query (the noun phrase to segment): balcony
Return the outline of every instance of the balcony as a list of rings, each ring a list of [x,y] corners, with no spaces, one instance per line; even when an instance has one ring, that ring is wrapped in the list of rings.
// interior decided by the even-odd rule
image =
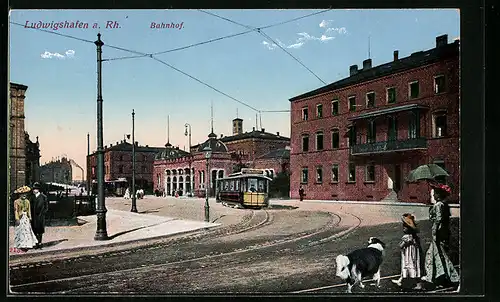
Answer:
[[[426,149],[427,147],[427,138],[415,138],[415,139],[387,141],[355,145],[350,148],[351,155],[358,155],[373,154],[390,152],[411,150]]]

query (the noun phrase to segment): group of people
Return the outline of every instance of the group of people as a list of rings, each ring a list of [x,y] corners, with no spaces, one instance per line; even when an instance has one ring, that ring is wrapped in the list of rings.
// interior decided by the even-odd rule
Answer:
[[[41,187],[39,183],[34,183],[33,187],[23,186],[15,190],[14,193],[19,194],[19,198],[14,201],[15,232],[14,245],[15,251],[25,252],[30,249],[34,248],[36,249],[41,248],[42,239],[45,229],[45,216],[48,210],[48,203],[47,196],[40,191]]]
[[[137,199],[141,199],[143,198],[145,194],[143,189],[139,189],[134,193],[136,193],[136,197]],[[124,194],[124,199],[130,199],[131,197],[131,193],[129,188],[127,188]]]
[[[408,213],[402,216],[403,228],[403,235],[400,243],[401,253],[401,278],[391,281],[401,287],[404,280],[411,280],[416,281],[415,289],[422,289],[425,282],[433,283],[438,287],[459,284],[460,280],[459,275],[448,255],[449,247],[450,227],[449,227],[451,212],[446,199],[451,194],[451,190],[449,186],[437,183],[429,183],[433,189],[432,207],[429,210],[429,219],[432,224],[432,240],[428,249],[424,256],[422,246],[418,235],[419,231],[414,216]]]

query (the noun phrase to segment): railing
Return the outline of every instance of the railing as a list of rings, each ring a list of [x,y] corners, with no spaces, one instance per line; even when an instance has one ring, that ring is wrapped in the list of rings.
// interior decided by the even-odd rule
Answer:
[[[400,140],[386,141],[371,143],[364,144],[360,144],[352,146],[350,151],[352,155],[368,154],[375,153],[379,153],[395,151],[410,150],[419,149],[423,149],[427,148],[427,138],[414,138],[416,139]]]

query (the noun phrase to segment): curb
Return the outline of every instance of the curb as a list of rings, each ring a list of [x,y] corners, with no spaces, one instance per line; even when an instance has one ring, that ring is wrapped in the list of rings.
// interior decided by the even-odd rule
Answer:
[[[106,252],[118,251],[131,248],[129,245],[148,242],[166,238],[189,234],[203,233],[205,231],[210,228],[221,227],[216,225],[217,226],[213,226],[203,227],[198,229],[163,235],[146,238],[137,239],[128,241],[117,242],[93,246],[86,246],[62,249],[61,250],[45,251],[27,254],[17,254],[9,255],[9,262],[13,260],[23,260],[21,259],[34,260],[30,262],[37,262],[45,260],[43,259],[38,260],[35,258],[42,258],[50,256],[63,256],[66,254],[73,253],[81,251],[94,251],[98,252],[101,250],[106,250]],[[119,248],[108,250],[109,248],[113,248],[118,246]]]
[[[319,203],[340,204],[344,204],[361,205],[359,204],[368,205],[380,205],[399,206],[428,207],[432,206],[424,203],[416,203],[394,202],[389,202],[367,201],[348,201],[326,200],[303,200],[305,201],[294,200],[290,200],[278,200],[284,202],[295,202],[299,204],[302,203]],[[460,208],[460,204],[449,204],[450,208]]]

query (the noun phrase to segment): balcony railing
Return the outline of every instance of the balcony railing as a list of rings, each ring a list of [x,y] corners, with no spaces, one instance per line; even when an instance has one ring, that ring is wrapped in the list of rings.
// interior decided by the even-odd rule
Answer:
[[[427,138],[415,138],[415,139],[387,141],[355,145],[351,147],[351,155],[357,155],[368,154],[379,153],[408,150],[423,149],[427,148]]]

